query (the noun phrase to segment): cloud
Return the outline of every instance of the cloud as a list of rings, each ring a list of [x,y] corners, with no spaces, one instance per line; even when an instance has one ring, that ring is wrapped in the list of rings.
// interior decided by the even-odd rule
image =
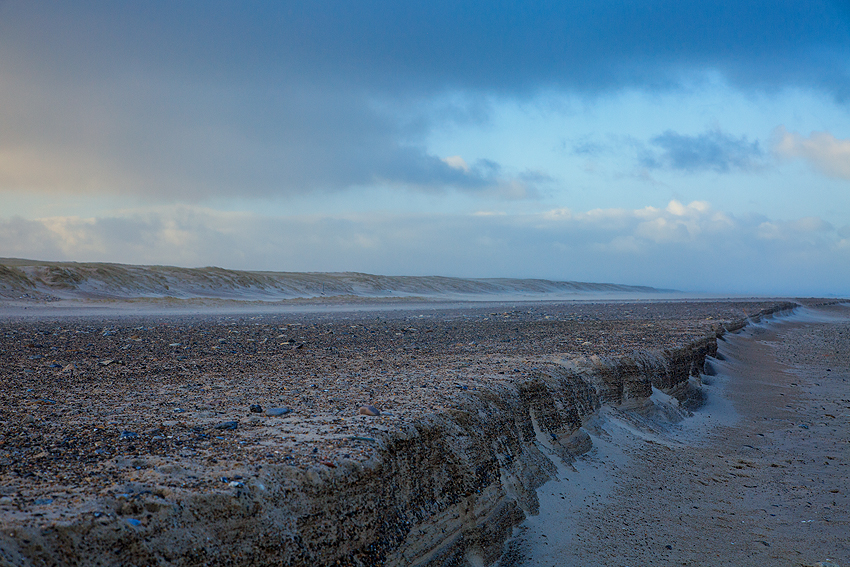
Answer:
[[[180,95],[167,102],[164,114],[159,90],[170,91],[174,85],[138,89],[135,84],[87,85],[60,85],[51,80],[29,82],[19,77],[0,84],[0,119],[6,126],[0,133],[0,184],[4,189],[22,191],[40,190],[119,194],[190,200],[237,193],[244,196],[289,195],[375,184],[395,185],[425,191],[453,189],[472,192],[498,188],[511,177],[493,175],[494,163],[468,171],[460,170],[426,151],[416,133],[405,132],[400,124],[372,109],[364,99],[293,86],[273,100],[248,93],[235,102],[228,92],[198,85],[180,88]],[[116,100],[95,112],[90,105],[100,89],[118,91]],[[28,94],[34,90],[40,93],[35,99]]]
[[[643,166],[650,168],[665,168],[689,172],[710,171],[725,173],[736,170],[747,171],[758,168],[761,164],[763,153],[757,141],[748,141],[746,137],[737,138],[717,130],[713,130],[694,136],[682,135],[672,131],[667,131],[651,140],[651,144],[659,150],[647,150],[640,161]]]
[[[52,3],[50,11],[23,1],[3,3],[0,29],[0,180],[7,191],[58,190],[140,195],[189,201],[220,195],[294,195],[381,184],[426,191],[459,190],[479,194],[534,195],[533,187],[518,175],[482,176],[454,168],[425,148],[435,123],[454,119],[430,104],[454,92],[476,102],[491,96],[521,99],[545,91],[594,97],[627,89],[671,90],[713,73],[745,91],[777,92],[788,87],[810,88],[845,101],[850,95],[848,12],[844,1],[765,0],[705,2],[701,0],[500,3],[497,7],[485,0],[384,2],[339,0],[276,3],[168,2],[155,0],[136,6],[92,0]],[[712,141],[662,138],[657,162],[668,167],[723,170],[743,167],[721,138],[717,159],[706,154]],[[599,151],[588,145],[576,151]]]
[[[274,217],[183,206],[96,218],[62,217],[27,220],[18,218],[0,219],[0,257],[198,266],[215,265],[229,268],[292,271],[358,271],[394,275],[450,275],[476,277],[542,277],[551,279],[642,284],[721,293],[850,294],[850,243],[847,226],[839,230],[819,218],[773,219],[762,217],[737,217],[702,202],[682,203],[672,200],[667,206],[632,209],[600,209],[578,212],[563,208],[535,214],[479,214],[461,215],[367,214],[336,216],[298,216]]]
[[[720,72],[734,82],[750,88],[781,88],[786,85],[811,86],[846,94],[848,75],[844,54],[848,45],[850,13],[844,0],[720,0],[708,3],[698,0],[613,1],[604,3],[531,1],[494,4],[485,0],[410,0],[399,4],[370,0],[328,0],[319,4],[305,0],[245,5],[193,0],[181,2],[152,1],[135,8],[101,1],[59,2],[49,12],[21,1],[6,7],[3,34],[37,57],[53,56],[55,67],[77,69],[81,58],[89,62],[87,75],[110,73],[124,63],[134,72],[146,72],[154,65],[172,77],[184,76],[187,81],[222,79],[232,83],[278,85],[295,77],[312,84],[384,91],[466,89],[506,92],[556,85],[592,92],[625,86],[668,87],[693,70],[708,69]]]
[[[468,165],[464,159],[460,156],[450,156],[443,159],[444,162],[451,167],[462,171],[467,173],[471,170]]]
[[[499,163],[484,159],[459,168],[458,156],[443,159],[429,153],[424,146],[425,124],[409,126],[379,110],[361,95],[343,94],[295,84],[275,95],[246,92],[234,95],[229,87],[201,85],[137,85],[135,81],[99,84],[62,84],[49,77],[29,77],[11,74],[0,85],[0,120],[5,126],[0,132],[0,189],[21,192],[36,191],[111,194],[193,202],[217,196],[237,194],[242,197],[285,196],[338,191],[361,186],[382,185],[432,193],[451,190],[490,197],[526,198],[535,196],[544,178],[533,179],[523,172],[506,172]],[[111,101],[93,109],[92,102],[105,97]],[[177,95],[164,102],[160,97],[176,88]]]
[[[781,158],[790,159],[802,159],[807,162],[815,169],[825,175],[840,179],[850,180],[850,139],[838,139],[828,132],[812,132],[808,138],[803,136],[796,132],[788,132],[784,126],[778,126],[774,132],[773,139],[773,152]]]

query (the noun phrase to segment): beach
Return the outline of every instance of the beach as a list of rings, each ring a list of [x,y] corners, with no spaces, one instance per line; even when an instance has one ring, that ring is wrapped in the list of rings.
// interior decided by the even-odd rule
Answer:
[[[764,325],[753,325],[721,341],[717,357],[708,363],[710,375],[702,377],[709,399],[691,417],[673,425],[657,420],[643,423],[608,410],[590,426],[595,447],[541,490],[541,514],[525,523],[501,565],[733,565],[822,566],[850,564],[850,498],[848,429],[850,412],[850,309],[837,307],[810,310]],[[565,507],[564,494],[574,505]]]
[[[10,317],[3,323],[2,479],[2,557],[12,565],[64,562],[116,564],[157,561],[176,564],[488,564],[497,561],[524,518],[540,517],[548,509],[544,492],[565,465],[577,469],[605,443],[594,438],[593,421],[609,412],[645,408],[654,391],[681,399],[685,416],[706,357],[716,354],[717,337],[742,328],[750,319],[790,311],[794,303],[749,301],[541,302],[393,305],[386,308],[297,310],[284,313],[115,315]],[[661,443],[637,449],[620,439],[618,451],[669,450]],[[607,497],[635,488],[611,484]],[[570,504],[570,509],[591,509],[592,502]]]

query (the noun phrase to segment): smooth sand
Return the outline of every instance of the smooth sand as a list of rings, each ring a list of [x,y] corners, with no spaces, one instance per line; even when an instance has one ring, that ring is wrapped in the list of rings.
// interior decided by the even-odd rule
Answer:
[[[717,375],[704,377],[709,402],[676,426],[608,410],[585,427],[593,438],[594,448],[571,467],[562,467],[561,480],[548,483],[540,489],[541,513],[521,526],[500,565],[504,566],[763,565],[850,565],[850,368],[850,308],[838,306],[817,311],[807,309],[779,322],[750,327],[721,343],[722,360],[713,362]]]

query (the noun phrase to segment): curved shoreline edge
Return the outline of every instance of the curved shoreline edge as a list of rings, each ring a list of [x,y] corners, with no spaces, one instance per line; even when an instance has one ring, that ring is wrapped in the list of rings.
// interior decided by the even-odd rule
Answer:
[[[590,438],[579,428],[604,405],[638,408],[650,398],[653,387],[685,401],[697,386],[706,357],[716,355],[718,338],[765,318],[793,311],[799,304],[781,303],[750,318],[727,323],[714,332],[681,348],[605,360],[593,358],[581,364],[545,364],[531,375],[504,385],[468,392],[456,408],[424,417],[370,440],[379,450],[371,460],[335,468],[316,466],[306,470],[284,466],[271,467],[230,494],[189,495],[175,502],[154,495],[146,502],[125,502],[123,506],[143,506],[152,519],[145,527],[132,526],[119,517],[88,517],[48,528],[18,528],[15,534],[0,533],[0,557],[13,565],[44,564],[158,564],[197,565],[489,565],[499,558],[514,527],[538,509],[536,489],[555,476],[557,466],[545,455],[553,453],[568,461],[590,448]]]

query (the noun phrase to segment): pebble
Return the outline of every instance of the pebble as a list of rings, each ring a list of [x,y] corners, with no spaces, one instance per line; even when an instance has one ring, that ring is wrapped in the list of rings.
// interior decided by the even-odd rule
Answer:
[[[131,526],[137,527],[141,525],[141,521],[137,519],[133,518],[130,518],[126,520],[128,524],[133,525]]]
[[[380,416],[381,414],[380,410],[373,406],[369,405],[364,405],[359,408],[359,414],[369,416]]]
[[[271,416],[279,416],[286,415],[292,412],[293,410],[289,408],[278,407],[280,408],[270,408],[265,410],[266,415]]]
[[[227,421],[218,424],[214,427],[219,430],[234,430],[238,428],[238,421]]]
[[[260,405],[256,404],[252,404],[251,406],[250,404],[250,412],[253,413],[262,413],[263,409]]]
[[[138,434],[136,432],[128,431],[122,431],[120,435],[121,440],[122,439],[133,439],[138,438]]]

